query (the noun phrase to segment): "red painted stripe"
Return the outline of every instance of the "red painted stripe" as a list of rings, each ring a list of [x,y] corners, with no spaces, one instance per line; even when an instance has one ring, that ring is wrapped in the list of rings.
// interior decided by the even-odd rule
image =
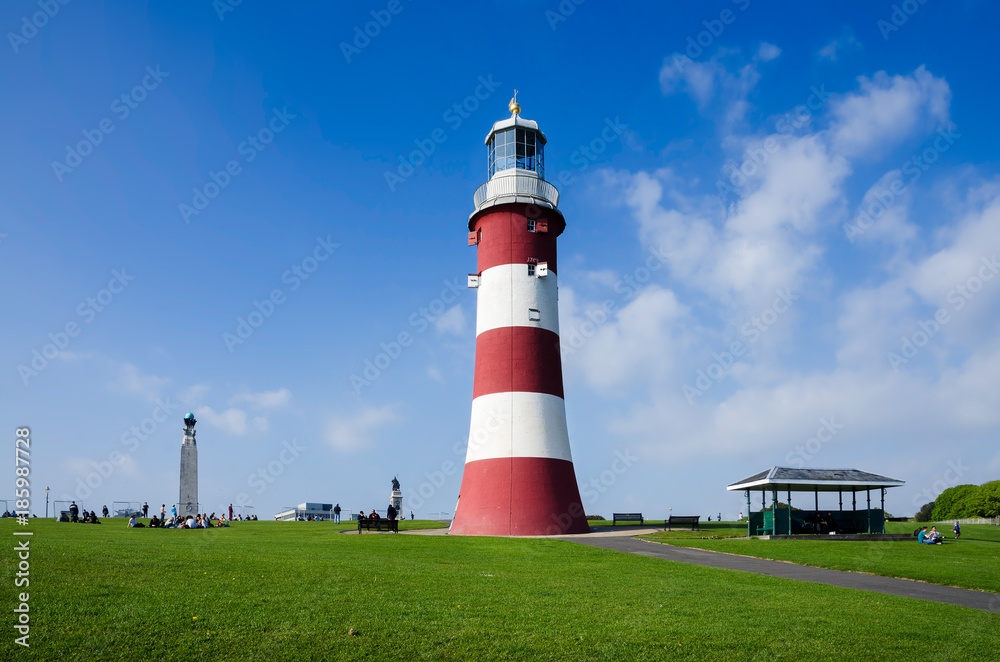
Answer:
[[[500,458],[469,462],[465,467],[458,506],[450,533],[457,535],[521,536],[531,535],[554,535],[586,533],[590,530],[580,498],[572,463],[564,460],[541,458]]]
[[[491,208],[476,218],[470,228],[482,235],[477,248],[478,272],[481,273],[494,266],[509,264],[525,264],[531,260],[548,263],[548,269],[557,274],[557,262],[556,239],[566,225],[560,214],[552,210],[542,209],[535,220],[548,220],[549,232],[529,232],[527,228],[527,205],[511,204]]]
[[[559,341],[557,333],[542,328],[514,326],[492,329],[479,334],[476,341],[474,391],[473,398],[493,393],[512,392],[542,393],[564,398]]]

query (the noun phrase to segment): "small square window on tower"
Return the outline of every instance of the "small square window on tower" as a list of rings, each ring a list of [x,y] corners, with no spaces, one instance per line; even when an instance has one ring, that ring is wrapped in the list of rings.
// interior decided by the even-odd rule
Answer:
[[[548,275],[548,269],[547,262],[539,262],[535,270],[535,275],[540,278]]]
[[[468,274],[468,288],[478,288],[480,284],[480,274]]]
[[[535,232],[536,230],[536,221],[533,219],[528,219],[527,222],[527,228],[529,232]]]
[[[529,307],[528,314],[528,320],[531,321],[536,322],[540,321],[540,310],[536,309],[530,309]]]
[[[548,221],[537,221],[535,224],[535,231],[542,233],[548,233]]]
[[[536,275],[536,265],[533,263],[529,263],[527,264],[528,272],[528,276],[531,277]]]

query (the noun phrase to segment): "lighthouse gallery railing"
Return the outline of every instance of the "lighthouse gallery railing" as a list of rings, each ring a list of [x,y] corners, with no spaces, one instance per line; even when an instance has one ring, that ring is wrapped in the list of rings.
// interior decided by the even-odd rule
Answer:
[[[509,196],[530,196],[550,202],[554,206],[558,206],[559,192],[553,185],[542,179],[535,177],[513,176],[501,176],[494,178],[480,186],[474,194],[474,203],[477,209],[487,201],[492,199]]]

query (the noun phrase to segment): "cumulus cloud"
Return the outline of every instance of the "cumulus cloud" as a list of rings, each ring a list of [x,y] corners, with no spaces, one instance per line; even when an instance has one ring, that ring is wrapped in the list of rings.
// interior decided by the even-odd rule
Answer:
[[[820,59],[831,61],[837,61],[842,54],[850,51],[860,49],[861,45],[854,35],[850,28],[845,28],[843,34],[839,37],[833,40],[824,46],[817,52]]]
[[[246,403],[258,409],[276,409],[288,405],[291,399],[291,392],[286,388],[282,388],[274,391],[252,392],[243,392],[233,397],[229,400],[230,404]]]
[[[717,96],[728,106],[725,116],[727,124],[741,120],[749,107],[746,98],[760,80],[758,65],[775,59],[782,53],[779,47],[763,42],[748,63],[739,64],[740,50],[719,49],[710,59],[694,61],[681,53],[675,53],[665,58],[659,73],[660,90],[667,96],[684,90],[697,104],[703,112]]]
[[[889,75],[885,72],[879,72],[871,79],[864,76],[858,77],[859,89],[830,101],[831,127],[831,145],[839,152],[852,157],[879,157],[882,150],[892,147],[909,137],[949,121],[951,94],[950,87],[944,79],[936,77],[922,66],[910,75]]]
[[[162,394],[163,390],[170,384],[171,379],[142,373],[137,366],[130,364],[125,364],[120,367],[117,380],[111,385],[115,389],[130,394],[138,395],[149,401],[153,401]]]
[[[643,246],[664,246],[673,255],[661,272],[593,328],[583,344],[563,354],[568,373],[604,397],[629,390],[628,408],[604,418],[608,434],[639,447],[639,456],[670,462],[691,455],[746,459],[766,456],[765,465],[803,461],[794,451],[825,422],[838,425],[835,439],[806,466],[851,466],[877,449],[886,473],[896,466],[909,479],[933,479],[935,469],[964,452],[983,453],[1000,423],[1000,342],[995,331],[1000,305],[1000,186],[959,173],[949,182],[948,191],[965,191],[942,201],[943,214],[930,215],[915,205],[918,189],[895,187],[893,198],[856,244],[846,241],[841,226],[855,222],[902,174],[888,169],[873,182],[859,182],[855,172],[884,157],[887,148],[929,137],[949,116],[950,91],[946,81],[921,68],[907,75],[877,74],[859,79],[856,89],[835,96],[801,132],[726,134],[719,140],[734,153],[724,175],[734,194],[725,201],[707,192],[695,177],[666,168],[648,171],[603,173],[608,200],[629,212]],[[611,288],[613,273],[581,276],[561,289],[563,344],[601,303],[600,288]],[[777,288],[788,288],[802,298],[755,343],[739,330],[766,309]],[[689,401],[682,388],[717,363],[703,392]],[[670,71],[660,81],[673,90],[688,83]],[[871,260],[876,245],[888,249],[891,258]],[[906,460],[913,446],[923,449],[921,463]],[[746,165],[738,181],[727,179],[732,166]],[[889,353],[904,355],[904,343],[911,343],[902,363],[892,364]],[[743,343],[739,358],[728,354],[734,339]],[[858,252],[831,261],[830,250]],[[947,313],[947,323],[933,323],[940,311]],[[999,463],[993,450],[981,462]]]
[[[211,407],[203,406],[194,411],[198,420],[235,436],[242,436],[248,433],[247,414],[244,410],[236,408],[230,408],[220,412],[214,411]]]
[[[388,405],[380,408],[366,407],[351,414],[343,415],[333,415],[328,418],[325,430],[325,441],[336,450],[347,453],[369,448],[374,445],[374,432],[397,419],[392,407]]]
[[[466,320],[464,311],[461,304],[457,304],[450,308],[435,320],[435,329],[441,333],[449,333],[460,337],[464,333]]]

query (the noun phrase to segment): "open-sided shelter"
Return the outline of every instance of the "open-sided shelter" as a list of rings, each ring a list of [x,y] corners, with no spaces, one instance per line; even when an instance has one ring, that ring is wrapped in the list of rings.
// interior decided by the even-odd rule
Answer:
[[[862,534],[884,533],[884,502],[886,489],[905,485],[904,481],[854,469],[813,469],[774,467],[727,486],[728,491],[745,491],[748,508],[748,535],[824,534],[829,533]],[[819,508],[819,492],[837,492],[839,497],[837,510]],[[801,504],[814,507],[793,509],[792,492],[799,493],[812,493],[814,498],[810,501],[806,495]],[[760,490],[762,511],[752,513],[751,494]],[[879,507],[872,509],[871,490],[878,490],[881,498]],[[865,492],[865,503],[862,511],[857,509],[858,492]],[[778,509],[779,492],[785,493],[787,509]],[[844,510],[844,496],[850,496],[851,510]],[[766,505],[767,492],[771,492],[771,507]]]

